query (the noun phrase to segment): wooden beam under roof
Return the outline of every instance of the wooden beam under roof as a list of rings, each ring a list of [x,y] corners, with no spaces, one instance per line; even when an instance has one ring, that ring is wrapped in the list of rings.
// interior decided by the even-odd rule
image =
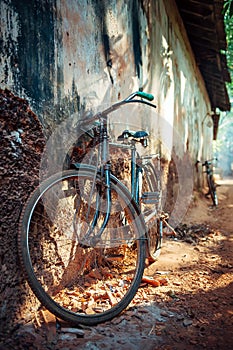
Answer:
[[[224,111],[230,110],[230,105],[229,98],[226,87],[226,82],[230,82],[230,76],[227,64],[226,55],[224,52],[227,48],[224,20],[222,12],[224,0],[176,0],[177,6],[184,24],[197,63],[204,79],[213,110],[217,107]]]

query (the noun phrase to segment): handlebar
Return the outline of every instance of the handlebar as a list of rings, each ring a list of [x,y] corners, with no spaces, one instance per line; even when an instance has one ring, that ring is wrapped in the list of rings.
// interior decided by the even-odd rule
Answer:
[[[136,96],[146,99],[149,101],[153,101],[154,97],[153,95],[145,92],[139,91],[137,91],[133,93],[127,97],[124,101],[129,101],[131,100]]]
[[[212,161],[217,160],[215,161],[219,160],[217,158],[213,158],[209,160],[205,160],[203,164],[201,161],[197,160],[197,164],[200,163],[202,163],[202,166],[207,166],[212,164]]]
[[[121,106],[124,104],[129,103],[142,103],[150,106],[151,107],[156,108],[156,105],[153,104],[147,101],[151,101],[155,98],[154,97],[153,95],[145,92],[140,91],[136,91],[128,96],[127,98],[121,101],[114,104],[103,111],[96,114],[90,118],[83,118],[79,120],[79,123],[89,123],[93,122],[101,118],[105,118],[109,115],[108,114],[116,110]],[[135,99],[135,97],[139,97],[142,99]]]

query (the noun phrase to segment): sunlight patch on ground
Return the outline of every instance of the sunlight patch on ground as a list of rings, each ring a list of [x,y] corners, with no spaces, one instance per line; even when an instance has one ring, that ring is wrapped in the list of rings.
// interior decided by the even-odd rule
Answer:
[[[225,178],[221,180],[219,179],[217,179],[217,184],[222,185],[233,185],[233,178],[231,177],[227,177],[229,178]]]

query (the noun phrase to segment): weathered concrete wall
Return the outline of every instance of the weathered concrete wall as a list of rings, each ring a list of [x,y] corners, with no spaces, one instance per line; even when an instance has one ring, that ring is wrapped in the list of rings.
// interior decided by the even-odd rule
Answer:
[[[180,156],[187,151],[193,159],[208,157],[211,152],[212,129],[206,128],[207,114],[211,110],[203,81],[195,62],[177,10],[173,0],[165,1],[160,0],[154,1],[96,1],[58,0],[54,1],[42,0],[25,1],[3,0],[0,7],[2,23],[1,28],[1,64],[0,68],[1,88],[7,87],[23,97],[27,98],[45,126],[50,128],[60,120],[78,110],[114,102],[140,87],[147,91],[154,93],[159,117],[167,121],[172,130],[166,129],[164,140],[165,148],[172,148],[170,133],[176,131],[176,151]]]
[[[209,101],[204,84],[195,61],[181,20],[174,0],[141,1],[137,0],[126,2],[122,0],[95,1],[59,0],[53,1],[41,0],[3,0],[0,5],[1,17],[1,45],[0,66],[1,88],[7,87],[20,96],[28,99],[32,108],[39,116],[46,134],[50,134],[60,122],[78,112],[92,108],[101,108],[126,96],[133,91],[141,88],[154,94],[157,107],[157,115],[149,111],[125,111],[117,116],[118,127],[114,125],[115,132],[125,127],[145,127],[155,134],[150,148],[154,152],[160,146],[165,157],[169,159],[172,151],[181,159],[188,153],[194,165],[196,160],[210,158],[212,149],[212,132]],[[198,184],[198,177],[195,175],[195,183]],[[112,124],[117,119],[113,115]],[[158,135],[162,141],[158,143]]]

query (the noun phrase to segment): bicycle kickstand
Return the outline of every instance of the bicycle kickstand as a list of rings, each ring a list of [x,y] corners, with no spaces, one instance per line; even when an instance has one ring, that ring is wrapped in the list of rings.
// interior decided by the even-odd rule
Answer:
[[[164,233],[168,236],[170,236],[170,235],[174,237],[178,236],[177,235],[177,234],[174,228],[166,221],[169,217],[169,214],[164,212],[162,212],[160,218],[165,226],[169,229],[170,229],[171,232],[168,233]]]

